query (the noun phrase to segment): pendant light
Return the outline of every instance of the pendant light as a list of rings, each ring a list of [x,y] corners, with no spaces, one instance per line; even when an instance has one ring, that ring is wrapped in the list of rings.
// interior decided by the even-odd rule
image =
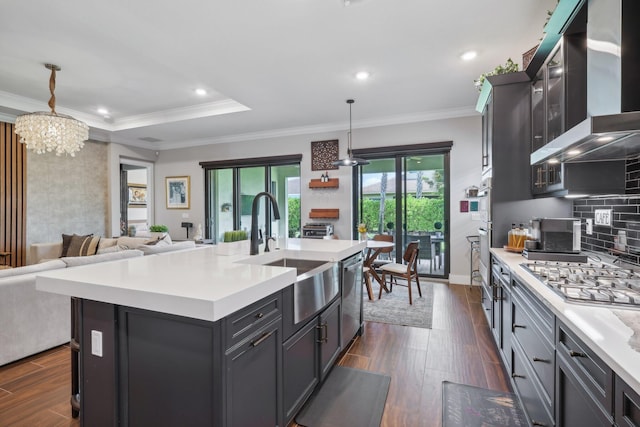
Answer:
[[[371,163],[367,160],[353,157],[352,154],[352,105],[355,101],[353,99],[349,99],[345,101],[349,106],[349,128],[348,137],[347,158],[332,162],[332,165],[335,166],[342,167],[340,166],[352,167],[360,165],[365,165]]]

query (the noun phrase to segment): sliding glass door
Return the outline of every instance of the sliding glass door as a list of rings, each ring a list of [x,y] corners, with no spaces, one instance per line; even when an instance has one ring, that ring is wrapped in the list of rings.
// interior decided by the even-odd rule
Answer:
[[[366,224],[369,238],[373,238],[375,234],[391,234],[396,244],[392,257],[397,262],[401,262],[404,250],[409,242],[416,241],[420,242],[419,263],[419,271],[421,275],[437,277],[448,277],[449,268],[448,239],[448,173],[448,152],[420,154],[369,155],[370,164],[359,167],[357,180],[358,212],[359,223]],[[359,151],[358,155],[367,157]]]
[[[276,220],[272,210],[263,197],[259,200],[257,217],[259,230],[266,236],[281,237],[299,237],[300,229],[300,196],[299,191],[300,169],[299,161],[291,164],[233,166],[217,163],[202,164],[205,168],[206,184],[205,193],[207,217],[206,237],[215,243],[222,242],[226,231],[243,230],[250,234],[252,207],[255,196],[262,192],[269,192],[276,198],[280,214],[280,220]]]

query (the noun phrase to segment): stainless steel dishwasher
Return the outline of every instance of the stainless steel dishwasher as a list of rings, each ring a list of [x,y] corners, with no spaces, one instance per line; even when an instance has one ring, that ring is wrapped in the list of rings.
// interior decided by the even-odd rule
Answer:
[[[362,324],[362,278],[363,263],[362,254],[359,253],[346,259],[341,262],[341,270],[342,308],[341,325],[342,323],[342,337],[341,342],[343,350],[359,330]]]

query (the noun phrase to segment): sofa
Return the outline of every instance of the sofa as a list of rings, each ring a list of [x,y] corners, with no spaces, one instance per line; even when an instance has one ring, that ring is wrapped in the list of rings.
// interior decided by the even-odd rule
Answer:
[[[0,366],[4,365],[40,352],[69,342],[71,334],[70,297],[36,290],[35,285],[37,275],[42,272],[90,264],[165,253],[178,250],[191,250],[197,245],[192,241],[188,241],[163,244],[159,243],[149,244],[149,238],[137,238],[121,237],[116,239],[103,239],[102,252],[98,244],[98,252],[94,255],[59,257],[62,253],[62,242],[33,244],[30,248],[30,265],[9,269],[0,270]]]
[[[170,236],[167,234],[161,237],[133,237],[123,236],[115,238],[100,238],[97,247],[97,255],[135,249],[142,251],[144,255],[148,255],[180,250],[191,249],[195,247],[195,241],[190,241],[172,242]],[[58,242],[36,243],[30,245],[28,261],[29,264],[35,264],[47,260],[56,259],[61,257],[63,252],[63,241]]]

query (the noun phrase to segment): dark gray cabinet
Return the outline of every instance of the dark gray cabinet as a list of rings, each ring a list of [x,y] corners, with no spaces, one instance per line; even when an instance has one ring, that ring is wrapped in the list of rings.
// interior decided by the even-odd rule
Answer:
[[[319,317],[319,330],[320,334],[319,338],[320,358],[320,381],[323,381],[341,352],[341,325],[340,321],[341,309],[341,301],[338,299],[328,307]]]
[[[585,345],[564,325],[559,322],[557,333],[557,368],[556,372],[557,380],[556,401],[558,426],[600,426],[613,424],[613,391],[614,383],[612,370]]]
[[[512,293],[513,297],[512,312],[512,355],[511,359],[512,363],[511,371],[513,380],[530,420],[533,425],[554,426],[554,369],[555,365],[554,336],[554,316],[528,289],[515,275],[512,279]]]
[[[478,105],[476,109],[482,113],[482,164],[483,178],[491,177],[492,195],[492,203],[531,199],[530,173],[530,113],[531,109],[530,98],[530,80],[526,73],[519,72],[487,77]]]
[[[492,256],[492,282],[501,284],[499,288],[482,286],[484,305],[497,346],[511,376],[513,388],[518,395],[532,426],[585,427],[595,426],[640,427],[640,396],[627,384],[572,331],[554,315],[551,311],[515,273],[507,274],[510,270],[498,257]],[[502,282],[510,276],[511,286],[505,286]],[[496,316],[493,311],[501,311]]]
[[[619,377],[615,376],[615,419],[617,427],[640,427],[640,396]]]
[[[283,343],[283,363],[286,368],[283,372],[283,396],[285,425],[288,425],[314,390],[319,381],[319,374],[318,329],[318,324],[316,320],[310,322]]]
[[[285,425],[288,425],[319,383],[327,376],[341,351],[341,299],[337,298],[334,302],[283,343],[283,361],[286,368],[283,372],[284,414]]]
[[[226,376],[225,398],[226,402],[226,417],[224,425],[231,427],[260,426],[268,427],[282,426],[282,415],[280,411],[282,395],[282,358],[281,316],[258,330],[248,338],[226,352],[225,358]]]

